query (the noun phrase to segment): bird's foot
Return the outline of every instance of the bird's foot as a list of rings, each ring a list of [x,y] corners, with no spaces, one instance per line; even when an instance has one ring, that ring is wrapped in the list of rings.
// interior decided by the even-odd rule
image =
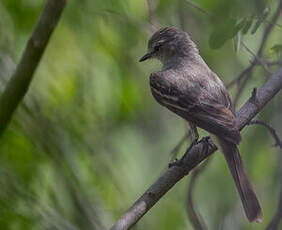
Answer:
[[[210,137],[208,136],[203,137],[200,141],[200,142],[205,144],[210,145],[210,141],[209,143]]]
[[[203,145],[204,147],[203,146],[204,149],[203,150],[205,154],[209,151],[209,147],[210,145],[209,141],[210,137],[208,136],[205,137],[201,139],[201,143],[205,144]]]
[[[194,146],[198,144],[199,143],[198,139],[200,138],[197,137],[193,139],[190,145],[186,151],[185,155],[188,154],[193,147]]]
[[[177,167],[182,168],[180,169],[184,171],[184,175],[187,175],[188,174],[190,170],[188,170],[187,171],[186,166],[184,162],[184,157],[187,153],[186,152],[182,158],[178,160],[179,159],[175,159],[173,162],[169,163],[168,167],[171,168],[173,167]]]
[[[174,167],[180,167],[184,169],[185,169],[184,158],[185,160],[188,154],[189,156],[190,151],[193,147],[199,143],[203,143],[204,145],[204,151],[209,151],[209,147],[211,146],[212,147],[211,143],[209,142],[210,138],[209,136],[202,138],[199,142],[198,139],[194,139],[188,148],[185,153],[180,160],[176,159],[168,165],[169,168]],[[189,169],[188,171],[184,173],[187,174],[189,173]]]
[[[182,167],[183,164],[181,160],[179,160],[176,158],[172,163],[171,161],[168,165],[168,169],[169,168],[176,166],[178,167]]]

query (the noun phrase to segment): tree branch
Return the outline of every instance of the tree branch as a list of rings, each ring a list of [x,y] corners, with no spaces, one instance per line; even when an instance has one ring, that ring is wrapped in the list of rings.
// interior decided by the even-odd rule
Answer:
[[[126,230],[132,227],[146,212],[150,210],[157,201],[163,196],[180,180],[191,170],[218,149],[210,140],[210,139],[207,141],[202,141],[196,145],[195,145],[189,150],[189,154],[185,154],[183,161],[185,167],[181,167],[175,166],[167,169],[167,171],[160,177],[153,184],[131,207],[118,221],[111,229],[114,230]],[[246,102],[237,113],[237,124],[240,130],[250,122],[256,114],[260,112],[265,105],[279,92],[282,87],[282,67],[276,73],[272,75],[270,79],[266,82],[264,86],[258,90],[255,96],[255,104],[253,98],[253,97]]]
[[[12,116],[18,105],[25,95],[28,90],[31,81],[34,73],[38,65],[46,47],[51,36],[59,20],[63,10],[66,4],[66,0],[48,0],[44,7],[37,23],[29,40],[28,41],[23,54],[19,63],[14,73],[8,83],[0,99],[0,136],[7,126]]]
[[[265,127],[266,128],[267,128],[273,137],[275,141],[275,146],[279,146],[281,150],[282,148],[282,143],[275,130],[275,129],[266,123],[262,121],[257,120],[253,120],[247,125],[258,124]]]

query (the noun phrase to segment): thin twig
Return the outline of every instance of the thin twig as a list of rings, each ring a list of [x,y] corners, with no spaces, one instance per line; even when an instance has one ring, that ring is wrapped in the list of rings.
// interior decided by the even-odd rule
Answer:
[[[265,62],[268,66],[279,65],[277,66],[282,66],[282,60],[278,60],[274,61],[265,61]]]
[[[50,38],[59,20],[65,6],[67,0],[48,0],[44,8],[29,40],[28,41],[23,54],[19,63],[14,73],[8,83],[0,99],[0,136],[7,126],[12,116],[18,105],[21,101],[27,92],[35,71],[39,63]]]
[[[249,80],[252,76],[252,71],[256,64],[259,63],[258,59],[260,59],[267,40],[274,26],[274,24],[269,24],[266,28],[262,38],[260,46],[251,63],[246,69],[241,72],[237,78],[230,83],[229,83],[227,87],[231,87],[234,83],[240,83],[241,79],[245,77],[244,81],[240,84],[236,95],[233,103],[235,108],[236,108],[243,91]],[[274,23],[277,21],[281,12],[282,2],[282,0],[280,0],[279,4],[275,13],[271,21]]]
[[[228,83],[226,87],[227,89],[230,88],[237,83],[238,83],[246,76],[244,75],[248,75],[251,72],[253,68],[256,63],[257,62],[251,62],[251,64],[247,67],[234,79],[229,83]]]
[[[276,211],[272,219],[266,229],[267,230],[278,230],[279,225],[281,220],[282,220],[282,179],[280,183],[280,187],[279,202]],[[282,176],[282,156],[279,152],[278,154],[278,162],[277,166],[280,175],[280,179]]]
[[[241,43],[246,50],[253,55],[255,59],[256,59],[258,63],[262,65],[264,69],[267,73],[271,74],[271,71],[269,69],[267,63],[260,57],[256,55],[258,54],[256,54],[248,47],[244,41],[241,42]]]
[[[192,1],[188,0],[183,0],[186,2],[196,9],[205,14],[209,16],[213,16],[214,14],[200,7],[199,5]],[[281,25],[276,22],[275,23],[266,19],[264,22],[265,23],[270,24],[274,26],[276,26],[280,28],[282,28],[282,25]]]
[[[261,57],[263,50],[268,39],[269,35],[273,29],[279,18],[282,8],[282,0],[280,0],[278,6],[274,15],[270,21],[270,25],[269,23],[268,26],[267,26],[263,35],[260,47],[257,53],[257,56],[260,57]]]
[[[273,23],[269,21],[268,21],[266,18],[265,23],[272,24],[275,26],[280,27],[278,28],[282,28],[282,25],[277,23]]]
[[[262,121],[257,120],[253,120],[251,121],[250,121],[248,125],[257,124],[258,124],[265,127],[266,128],[267,128],[270,133],[273,137],[275,141],[275,145],[273,146],[278,146],[281,150],[282,148],[282,143],[280,139],[277,134],[275,129],[266,123]]]
[[[184,136],[183,136],[172,150],[170,154],[171,158],[171,161],[173,161],[176,157],[180,150],[180,149],[184,143],[191,135],[190,129],[188,132],[186,132]]]
[[[282,6],[282,0],[280,0],[276,11],[274,14],[274,15],[270,21],[272,23],[269,23],[264,32],[262,38],[259,48],[255,56],[251,62],[251,64],[247,67],[233,80],[228,84],[227,83],[227,88],[229,88],[233,86],[234,84],[239,82],[246,76],[251,72],[254,67],[258,62],[257,57],[261,58],[262,53],[267,41],[270,34],[280,15]],[[239,94],[238,98],[240,96]]]
[[[217,149],[213,143],[209,139],[209,143],[202,141],[195,145],[189,150],[189,154],[185,154],[186,157],[183,158],[183,163],[185,167],[171,167],[148,188],[148,189],[125,213],[111,229],[112,230],[125,230],[129,229],[139,221],[145,213],[147,213],[167,192],[191,170],[208,157]],[[236,114],[236,118],[239,130],[243,129],[253,118],[256,114],[260,112],[267,103],[279,92],[282,87],[282,67],[276,73],[272,75],[262,88],[258,90],[256,95],[258,103],[254,105],[251,101],[247,101]]]
[[[278,230],[280,220],[282,219],[282,186],[281,184],[280,199],[279,203],[277,209],[277,210],[273,218],[267,227],[266,230]]]
[[[186,19],[184,15],[185,10],[183,6],[183,2],[182,0],[178,0],[178,5],[177,10],[178,10],[177,14],[179,19],[179,22],[181,30],[185,31],[186,29],[186,22],[185,18]]]
[[[208,11],[203,9],[197,4],[192,1],[188,0],[185,0],[185,2],[186,2],[196,9],[205,14],[209,16],[212,16],[213,14],[209,12]]]
[[[252,92],[250,100],[254,103],[258,102],[257,101],[257,88],[254,88]]]
[[[203,230],[207,229],[203,219],[201,217],[199,213],[198,215],[194,207],[193,196],[193,192],[195,187],[195,183],[198,178],[198,177],[207,167],[208,163],[209,163],[211,158],[207,158],[201,165],[195,168],[192,172],[190,180],[188,187],[187,198],[187,203],[186,207],[189,220],[190,220],[192,225],[193,225],[194,229],[199,230]]]
[[[153,0],[147,0],[148,14],[149,19],[149,23],[150,23],[152,27],[151,29],[153,32],[160,28],[161,26],[161,25],[155,17],[154,14],[154,12],[157,6],[157,2],[156,2]]]

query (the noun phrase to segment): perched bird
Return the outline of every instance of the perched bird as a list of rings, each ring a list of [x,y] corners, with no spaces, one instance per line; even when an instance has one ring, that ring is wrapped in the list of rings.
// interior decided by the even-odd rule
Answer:
[[[188,34],[174,27],[166,27],[159,30],[153,34],[148,43],[148,52],[139,60],[141,62],[151,58],[156,58],[160,60],[163,65],[162,70],[151,74],[150,77],[150,85],[152,94],[159,104],[167,108],[181,117],[188,121],[194,133],[196,141],[198,137],[196,127],[199,127],[209,132],[213,140],[224,155],[240,196],[247,218],[252,222],[261,222],[263,218],[262,212],[257,198],[250,183],[237,146],[241,140],[241,136],[237,126],[233,107],[228,93],[223,83],[217,75],[213,73],[201,57],[195,44],[190,38]]]

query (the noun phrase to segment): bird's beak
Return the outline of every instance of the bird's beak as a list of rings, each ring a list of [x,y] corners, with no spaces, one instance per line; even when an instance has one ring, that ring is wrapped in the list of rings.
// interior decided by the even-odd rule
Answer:
[[[144,55],[139,61],[140,62],[142,62],[152,57],[152,53],[148,53]]]

